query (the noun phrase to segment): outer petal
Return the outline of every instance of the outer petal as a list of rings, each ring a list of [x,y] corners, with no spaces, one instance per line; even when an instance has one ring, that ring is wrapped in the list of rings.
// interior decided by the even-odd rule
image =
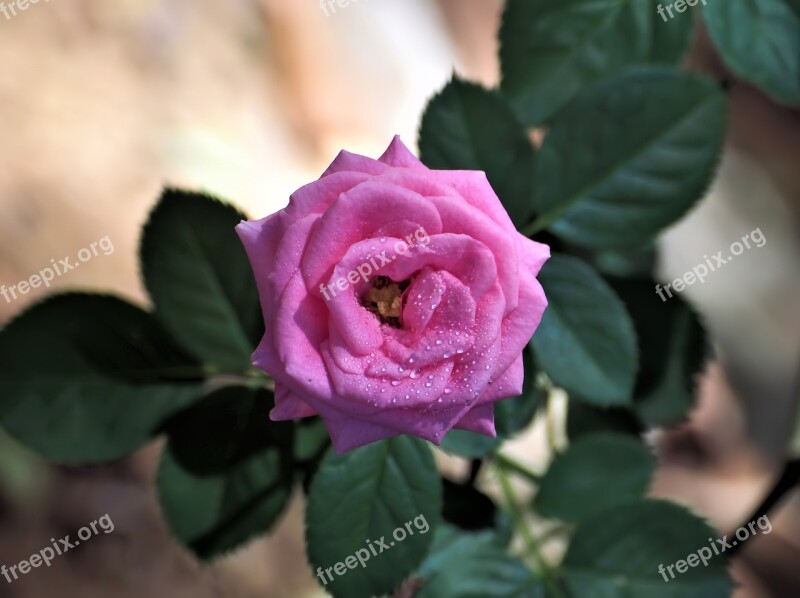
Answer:
[[[385,152],[379,159],[379,161],[394,167],[405,168],[410,168],[422,170],[428,170],[419,159],[414,156],[408,148],[404,145],[399,136],[396,135]]]
[[[482,212],[486,214],[510,234],[518,234],[502,204],[489,183],[484,172],[478,171],[455,171],[435,170],[431,172],[438,181],[449,185],[455,189],[467,202]]]
[[[491,404],[477,406],[467,413],[462,418],[454,427],[455,428],[474,432],[488,436],[493,438],[497,436],[494,421],[494,406]]]
[[[342,150],[323,174],[322,179],[337,172],[355,172],[373,175],[377,175],[386,171],[390,167],[380,162],[368,157]]]
[[[275,395],[275,406],[270,413],[270,418],[275,421],[289,420],[302,418],[317,415],[317,412],[284,385],[276,382]]]

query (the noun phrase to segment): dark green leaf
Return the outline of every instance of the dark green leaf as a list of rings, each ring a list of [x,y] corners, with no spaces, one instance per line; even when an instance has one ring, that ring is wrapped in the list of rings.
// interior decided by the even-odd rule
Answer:
[[[633,326],[623,304],[616,296],[613,291],[593,269],[578,259],[562,255],[555,255],[546,263],[539,276],[549,303],[541,323],[532,340],[537,362],[555,383],[569,392],[592,404],[605,406],[630,404],[637,365],[636,341]]]
[[[464,430],[454,429],[446,434],[441,444],[441,449],[447,452],[470,458],[481,458],[491,453],[499,447],[503,440],[500,436],[493,438],[477,433]]]
[[[757,86],[780,102],[792,106],[800,106],[800,3],[796,0],[743,0],[739,1],[708,1],[704,7],[704,16],[709,34],[727,66],[739,77]]]
[[[178,349],[154,317],[142,310],[117,298],[97,295],[66,294],[53,297],[35,306],[10,323],[0,334],[0,421],[6,430],[24,444],[48,459],[60,463],[83,464],[106,462],[123,457],[145,444],[167,418],[202,396],[203,368]]]
[[[141,250],[141,259],[144,281],[156,307],[156,313],[178,341],[198,358],[219,369],[239,372],[250,368],[250,355],[264,333],[256,287],[248,260],[234,228],[245,216],[234,208],[205,195],[166,189],[144,229]]]
[[[712,82],[697,76],[657,67],[631,69],[587,89],[554,120],[536,161],[535,209],[539,215],[532,228],[538,230],[548,227],[559,237],[578,246],[599,249],[646,244],[660,231],[680,218],[701,196],[711,181],[719,157],[726,124],[726,97]]]
[[[455,78],[430,102],[422,120],[419,143],[422,160],[428,167],[436,169],[479,170],[483,171],[517,227],[524,226],[532,217],[531,178],[535,151],[523,127],[498,93],[483,88],[478,85]]]
[[[580,439],[569,446],[567,450],[556,457],[542,480],[534,504],[535,510],[546,517],[573,522],[581,521],[605,509],[630,502],[643,496],[651,481],[656,465],[655,460],[646,447],[637,438],[613,433],[600,433]]]
[[[634,393],[635,407],[637,413],[644,422],[652,426],[674,424],[684,419],[693,405],[698,376],[704,367],[709,346],[704,329],[693,310],[674,291],[672,299],[662,290],[663,301],[658,295],[655,281],[648,279],[625,279],[606,277],[609,282],[624,302],[634,322],[640,347],[640,368]]]
[[[197,474],[221,473],[268,447],[281,447],[288,452],[292,446],[292,423],[274,422],[269,419],[269,413],[274,404],[272,392],[265,389],[255,389],[238,386],[221,388],[193,406],[177,415],[167,423],[166,428],[173,457],[188,471]]]
[[[688,52],[694,28],[694,20],[690,14],[678,14],[673,18],[668,18],[668,13],[663,11],[664,16],[660,16],[658,8],[670,3],[663,0],[652,0],[651,14],[654,21],[652,42],[647,62],[654,63],[675,64],[680,62]]]
[[[183,466],[168,447],[163,454],[158,476],[158,491],[163,512],[170,527],[179,540],[202,559],[211,559],[234,549],[258,535],[265,533],[276,521],[286,506],[292,490],[292,473],[279,449],[273,448],[255,454],[224,471],[216,474],[198,474],[190,471]]]
[[[648,500],[617,507],[601,512],[578,527],[564,560],[564,577],[572,595],[611,598],[627,598],[642,596],[650,598],[702,598],[731,596],[732,584],[726,570],[725,556],[715,556],[709,540],[717,535],[707,524],[684,508],[668,502]],[[675,578],[670,578],[667,567],[703,549],[707,549],[710,559],[706,567],[698,559],[698,564],[680,574],[674,568]],[[658,570],[663,564],[666,580]]]
[[[441,526],[429,555],[418,573],[424,578],[424,583],[415,598],[545,598],[545,593],[541,584],[532,573],[518,560],[508,555],[494,532],[467,533],[448,526]]]
[[[331,452],[325,457],[312,483],[307,505],[306,534],[309,559],[318,576],[327,582],[325,589],[336,597],[365,598],[390,592],[420,564],[429,547],[439,520],[442,502],[442,488],[428,443],[408,436],[400,436],[363,447],[337,457]],[[356,559],[353,571],[345,566],[348,560],[352,566],[357,551],[368,559],[362,567]],[[381,539],[389,547],[382,552],[376,541]],[[343,563],[344,573],[334,571],[337,563]],[[376,554],[370,552],[369,546],[375,547]]]
[[[567,435],[571,442],[588,435],[603,431],[614,432],[636,436],[641,433],[641,425],[635,416],[628,409],[618,408],[602,408],[589,405],[579,400],[579,399],[569,401],[567,416]]]
[[[648,0],[508,0],[500,33],[502,74],[501,89],[511,100],[517,112],[527,125],[536,126],[544,123],[585,86],[626,66],[646,61],[649,57],[653,40],[655,6]]]

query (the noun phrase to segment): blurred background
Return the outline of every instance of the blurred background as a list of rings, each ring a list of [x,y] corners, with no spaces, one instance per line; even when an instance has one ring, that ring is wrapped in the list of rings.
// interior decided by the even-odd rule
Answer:
[[[319,176],[341,147],[377,157],[397,132],[413,148],[422,109],[454,72],[489,86],[499,82],[496,36],[503,0],[357,0],[325,10],[314,0],[54,0],[32,4],[12,18],[0,17],[0,194],[0,283],[9,286],[107,236],[115,247],[54,281],[53,288],[104,290],[146,302],[135,264],[139,231],[164,184],[202,189],[229,199],[256,218],[283,208],[292,190]],[[652,435],[663,461],[652,493],[676,499],[708,517],[724,533],[741,525],[771,487],[794,446],[800,363],[800,114],[778,106],[725,72],[699,27],[687,67],[729,82],[732,104],[726,148],[715,183],[702,203],[662,238],[661,279],[672,280],[758,227],[767,244],[746,252],[685,294],[703,316],[714,338],[716,355],[698,385],[698,406],[687,424]],[[0,435],[0,564],[10,565],[108,512],[116,529],[13,583],[0,579],[0,597],[132,597],[159,596],[296,598],[322,596],[304,557],[301,496],[271,535],[211,565],[202,568],[172,539],[161,518],[152,484],[160,448],[156,442],[123,462],[98,468],[49,467],[7,438]],[[733,563],[738,598],[797,595],[800,589],[800,500],[795,492],[770,515],[774,532],[750,540]],[[508,452],[535,466],[548,458],[539,423],[512,444]],[[0,325],[53,289],[40,288],[9,302],[0,296]],[[449,475],[459,476],[463,464],[442,458]]]

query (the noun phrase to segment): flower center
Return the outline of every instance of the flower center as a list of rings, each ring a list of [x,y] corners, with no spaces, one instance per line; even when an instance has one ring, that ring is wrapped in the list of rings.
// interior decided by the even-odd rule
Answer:
[[[375,278],[371,287],[361,300],[361,305],[376,315],[382,323],[397,328],[402,328],[401,316],[402,312],[402,294],[409,285],[410,281],[393,282],[389,277],[380,276]]]

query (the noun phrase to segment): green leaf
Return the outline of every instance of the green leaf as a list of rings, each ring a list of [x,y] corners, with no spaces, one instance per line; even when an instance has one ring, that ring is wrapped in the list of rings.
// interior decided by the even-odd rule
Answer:
[[[325,457],[311,485],[306,516],[306,534],[309,559],[320,580],[325,579],[325,589],[337,597],[366,598],[392,591],[420,564],[429,547],[439,520],[442,503],[442,488],[430,450],[426,442],[407,436],[401,436],[362,447],[338,457],[331,452]],[[357,560],[357,551],[363,557],[364,567]],[[377,540],[383,540],[387,548],[382,548]]]
[[[545,598],[544,589],[539,581],[519,560],[508,555],[494,532],[488,531],[473,533],[462,532],[450,526],[441,526],[437,533],[430,554],[418,572],[425,580],[415,598]]]
[[[667,502],[646,500],[606,510],[580,525],[576,531],[564,560],[564,579],[573,596],[594,596],[606,598],[629,598],[633,596],[646,596],[650,598],[701,598],[729,596],[733,588],[726,570],[726,558],[714,554],[709,539],[716,536],[716,532],[703,521],[682,507]],[[704,567],[702,562],[680,574],[674,568],[675,578],[671,578],[666,568],[705,548],[711,556]],[[658,569],[662,564],[665,569],[666,581]]]
[[[726,65],[739,77],[757,86],[779,102],[795,107],[800,106],[800,2],[783,0],[743,0],[737,1],[710,1],[704,5],[704,17],[709,34]]]
[[[567,415],[567,437],[573,442],[580,438],[599,432],[616,432],[634,436],[638,436],[642,432],[641,425],[636,417],[629,409],[621,408],[602,408],[589,405],[579,400],[570,400]]]
[[[301,475],[304,492],[308,493],[314,477],[323,458],[331,444],[329,434],[322,418],[303,418],[294,424],[294,451],[295,467]]]
[[[532,182],[531,175],[534,159],[534,150],[524,128],[498,93],[454,77],[440,93],[431,100],[422,119],[419,144],[422,161],[429,167],[436,169],[483,170],[517,228],[529,222],[532,215]]]
[[[168,189],[163,194],[144,229],[140,254],[144,281],[156,308],[156,314],[180,343],[199,359],[221,370],[239,372],[251,368],[251,354],[264,332],[256,286],[248,260],[234,228],[245,216],[234,208],[204,195]]]
[[[524,373],[523,390],[520,396],[503,400],[494,404],[494,413],[497,436],[493,438],[466,430],[452,430],[446,435],[441,444],[442,450],[470,458],[482,458],[497,449],[502,442],[525,429],[532,420],[537,410],[545,404],[546,392],[537,386],[536,381],[537,373],[531,349],[527,347],[523,352]]]
[[[572,522],[578,522],[606,509],[635,500],[643,496],[651,481],[656,465],[654,458],[640,440],[624,435],[612,433],[599,433],[578,440],[556,457],[543,478],[534,502],[535,510],[546,517]]]
[[[268,416],[266,410],[260,416],[254,406],[266,407],[267,399],[264,393],[241,388],[224,390],[210,397],[204,411],[191,413],[181,420],[172,422],[170,441],[162,457],[158,475],[158,491],[162,510],[171,530],[180,541],[202,559],[211,559],[236,548],[258,535],[265,533],[276,521],[285,508],[291,494],[294,478],[291,459],[291,441],[278,437],[262,439],[267,447],[255,451],[253,434],[257,433],[262,424],[249,424],[238,420],[238,416],[248,413],[255,418]],[[221,402],[226,398],[240,405],[227,414]],[[218,413],[220,429],[210,428],[211,420],[205,417]],[[222,452],[217,457],[212,454],[215,448]],[[290,424],[284,424],[284,430],[290,430]],[[203,457],[212,459],[208,462],[200,461]],[[190,435],[193,429],[196,433],[193,439]],[[197,454],[189,452],[193,446]],[[186,427],[179,431],[176,426]]]
[[[705,366],[709,345],[705,331],[694,311],[676,294],[671,298],[662,290],[663,302],[657,293],[656,282],[649,278],[624,279],[607,276],[607,280],[625,303],[635,325],[640,349],[640,368],[634,392],[635,411],[647,425],[660,426],[675,424],[684,419],[694,404],[697,378]]]
[[[179,350],[154,317],[131,304],[110,296],[75,294],[53,296],[23,313],[0,333],[0,422],[6,431],[25,445],[51,461],[73,464],[103,463],[124,457],[146,443],[166,419],[202,396],[203,371],[199,365]]]
[[[663,8],[664,0],[653,0],[652,17],[654,21],[652,42],[647,62],[653,63],[674,64],[679,63],[688,52],[694,29],[694,21],[691,15],[685,13],[664,21],[664,17],[660,16],[658,12],[659,4]],[[664,15],[668,16],[665,11]]]
[[[617,406],[630,404],[637,366],[636,339],[633,326],[623,304],[602,278],[591,268],[579,259],[563,255],[555,254],[545,265],[538,278],[544,288],[549,305],[532,340],[537,362],[556,384],[590,404],[605,406]]]
[[[651,52],[654,24],[652,13],[656,7],[648,0],[523,0],[508,0],[500,33],[502,77],[501,89],[510,99],[517,113],[527,125],[537,126],[546,122],[585,86],[626,66],[645,61]]]
[[[457,429],[454,429],[446,434],[441,444],[441,449],[447,452],[469,458],[481,458],[493,452],[499,447],[503,440],[500,436],[494,438],[470,431]]]
[[[270,421],[269,412],[274,406],[273,394],[270,390],[231,386],[218,390],[191,407],[173,417],[165,426],[173,456],[186,469],[196,474],[221,473],[253,455],[270,447],[278,447],[290,453],[293,446],[292,423]]]
[[[537,183],[534,194],[536,211],[540,215],[531,227],[533,231],[547,228],[564,240],[579,246],[596,249],[643,245],[664,228],[682,217],[701,196],[711,181],[720,154],[726,123],[726,97],[712,82],[703,78],[659,67],[633,69],[595,85],[583,93],[554,120],[536,160]]]

